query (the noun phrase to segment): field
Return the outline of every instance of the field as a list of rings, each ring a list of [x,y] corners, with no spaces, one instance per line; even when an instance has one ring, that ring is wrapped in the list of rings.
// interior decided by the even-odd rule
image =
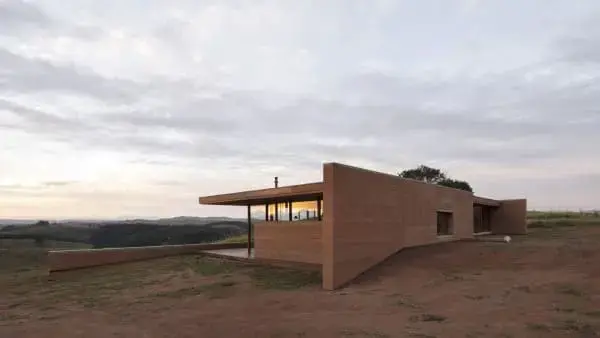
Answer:
[[[347,288],[333,292],[320,290],[318,274],[263,267],[247,266],[196,256],[177,257],[63,273],[51,281],[43,272],[43,251],[35,248],[9,248],[0,254],[0,337],[379,337],[600,337],[600,225],[586,221],[576,225],[543,221],[527,236],[515,237],[511,244],[488,242],[461,242],[405,250],[363,276]]]
[[[551,212],[529,211],[527,216],[529,228],[552,227],[587,225],[585,224],[591,225],[595,224],[600,225],[600,214],[598,211],[586,212]]]

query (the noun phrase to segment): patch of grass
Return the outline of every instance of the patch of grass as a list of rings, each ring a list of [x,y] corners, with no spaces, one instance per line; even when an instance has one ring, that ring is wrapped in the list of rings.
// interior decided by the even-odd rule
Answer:
[[[527,326],[528,329],[534,331],[542,331],[547,332],[551,331],[551,327],[545,324],[535,323],[528,323]]]
[[[549,229],[569,227],[584,226],[593,226],[600,225],[600,218],[567,218],[563,219],[557,218],[559,219],[541,219],[529,220],[528,224],[528,228],[535,229]]]
[[[395,302],[396,305],[402,307],[406,307],[410,308],[415,309],[419,308],[419,306],[409,301],[404,299],[400,299]]]
[[[248,242],[248,236],[245,234],[243,235],[229,237],[225,239],[218,242],[218,243],[229,244],[244,244]]]
[[[587,316],[598,318],[600,318],[600,310],[596,311],[585,312],[584,314]]]
[[[18,303],[13,303],[8,305],[7,308],[10,309],[18,308],[19,307],[26,304],[25,302],[16,302]]]
[[[600,211],[596,210],[586,211],[536,211],[532,210],[527,212],[527,218],[530,219],[587,219],[600,218]]]
[[[347,329],[342,331],[341,330],[340,334],[345,337],[365,337],[382,338],[386,338],[390,337],[389,335],[376,330],[374,331],[370,331],[359,329]]]
[[[223,298],[228,295],[227,289],[237,284],[231,281],[226,281],[224,282],[219,282],[211,284],[202,285],[196,286],[192,286],[175,290],[164,291],[154,294],[154,297],[167,298],[180,298],[191,297],[203,294],[206,294],[210,299],[219,298]]]
[[[561,323],[557,328],[562,330],[567,331],[574,333],[578,333],[580,337],[596,337],[600,336],[600,332],[595,329],[591,324],[583,322],[576,320],[569,319]]]
[[[437,338],[437,336],[433,335],[426,334],[422,333],[413,333],[415,332],[407,334],[409,337],[420,338]]]
[[[394,304],[397,306],[404,307],[412,308],[414,309],[419,308],[419,305],[418,305],[406,297],[401,294],[396,293],[391,295],[395,300]]]
[[[578,297],[584,297],[585,293],[573,285],[569,284],[561,284],[556,286],[556,292],[561,294]]]
[[[520,285],[522,286],[518,286],[514,287],[514,289],[522,292],[528,293],[532,293],[533,291],[533,290],[530,286],[526,285]]]
[[[46,315],[38,317],[39,320],[53,320],[58,319],[64,316],[61,314],[55,314],[53,315]]]
[[[232,287],[236,285],[236,283],[232,281],[225,281],[223,282],[219,282],[209,285],[205,288],[208,298],[213,299],[220,299],[225,298],[233,294]]]
[[[40,305],[39,310],[44,311],[50,311],[55,310],[58,308],[56,307],[55,306],[46,304],[46,305],[41,306]]]
[[[31,317],[30,316],[22,314],[19,314],[7,312],[2,312],[4,313],[0,313],[0,322],[7,321],[14,321],[27,320]]]
[[[164,291],[154,294],[155,297],[174,298],[179,298],[195,296],[200,294],[205,291],[204,287],[200,286],[193,286],[174,290]]]
[[[489,296],[475,295],[465,295],[465,298],[473,300],[482,300],[486,298],[489,298]]]
[[[270,267],[259,266],[250,270],[248,274],[256,286],[265,289],[292,290],[304,287],[317,285],[321,283],[321,274],[317,271],[303,271]]]
[[[485,337],[486,335],[480,332],[471,332],[466,334],[465,338],[474,338]]]
[[[556,307],[554,310],[558,312],[567,313],[574,313],[575,311],[575,309],[571,308],[566,308]]]
[[[439,315],[431,314],[423,314],[419,316],[412,316],[408,319],[412,322],[416,322],[420,321],[427,322],[443,322],[447,320],[447,317]]]
[[[223,260],[219,260],[206,257],[198,257],[192,262],[188,262],[187,266],[196,273],[205,276],[210,276],[222,274],[230,274],[234,271],[239,268],[235,263]]]
[[[444,279],[447,281],[462,281],[466,279],[462,276],[458,275],[455,273],[443,273]]]
[[[272,338],[289,337],[307,337],[307,336],[306,332],[300,331],[302,332],[291,332],[283,331],[281,332],[277,332],[269,334],[268,337]]]

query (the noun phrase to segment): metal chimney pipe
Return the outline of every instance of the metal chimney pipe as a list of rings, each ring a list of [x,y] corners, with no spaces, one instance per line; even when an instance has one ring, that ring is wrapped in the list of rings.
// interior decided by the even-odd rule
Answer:
[[[278,177],[274,177],[274,182],[275,188],[278,188]]]

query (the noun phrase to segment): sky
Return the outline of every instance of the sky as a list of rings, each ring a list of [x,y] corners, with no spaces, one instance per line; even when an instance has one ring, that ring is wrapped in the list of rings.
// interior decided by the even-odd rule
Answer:
[[[190,216],[242,216],[246,211],[238,207],[198,206],[197,196],[271,187],[275,175],[283,185],[322,180],[322,162],[339,162],[393,174],[423,164],[440,168],[453,177],[469,181],[478,195],[494,198],[527,198],[530,210],[600,209],[600,1],[533,0],[529,1],[481,0],[320,0],[316,1],[80,0],[0,0],[0,218],[112,218]]]

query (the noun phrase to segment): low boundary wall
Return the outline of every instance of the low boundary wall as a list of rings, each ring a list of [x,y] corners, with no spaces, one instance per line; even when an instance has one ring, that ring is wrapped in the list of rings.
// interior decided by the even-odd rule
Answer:
[[[198,253],[202,250],[211,250],[241,248],[247,248],[247,243],[204,243],[200,244],[169,245],[159,246],[130,247],[118,248],[86,249],[49,251],[47,255],[49,270],[50,273],[105,265],[121,263],[144,260],[169,256]]]

